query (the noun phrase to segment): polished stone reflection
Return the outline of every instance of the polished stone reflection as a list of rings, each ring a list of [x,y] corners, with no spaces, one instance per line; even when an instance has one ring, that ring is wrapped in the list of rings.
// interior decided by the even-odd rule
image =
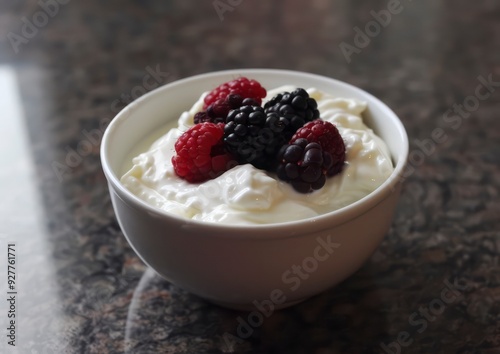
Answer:
[[[148,352],[166,352],[182,348],[189,348],[194,352],[201,352],[210,348],[223,347],[224,325],[224,320],[229,323],[229,316],[232,312],[210,304],[199,298],[173,286],[156,274],[152,269],[148,269],[143,275],[135,290],[129,306],[125,331],[125,348],[127,353]],[[240,348],[244,347],[240,342]]]
[[[59,336],[67,327],[60,301],[60,289],[57,280],[57,274],[51,246],[47,239],[48,235],[45,218],[45,212],[39,191],[39,181],[34,164],[29,136],[26,129],[26,122],[20,96],[16,72],[12,66],[0,66],[0,106],[2,110],[0,129],[3,133],[0,145],[0,159],[2,166],[0,173],[0,185],[2,189],[2,201],[0,205],[0,261],[3,267],[7,268],[7,244],[15,243],[15,270],[8,269],[15,272],[16,310],[8,317],[2,312],[2,327],[11,327],[11,320],[15,320],[16,336],[15,345],[19,351],[30,353],[52,353],[67,346],[66,338]],[[2,294],[14,289],[7,289],[2,277],[1,290]],[[0,347],[8,349],[4,335]]]

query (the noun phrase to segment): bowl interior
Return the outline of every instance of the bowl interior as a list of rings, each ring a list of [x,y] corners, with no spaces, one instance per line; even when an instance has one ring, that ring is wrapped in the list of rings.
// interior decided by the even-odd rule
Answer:
[[[141,143],[147,136],[171,123],[176,122],[181,113],[189,109],[203,92],[210,90],[221,83],[242,76],[258,80],[267,89],[272,89],[284,85],[297,85],[305,88],[314,87],[340,97],[352,98],[368,102],[368,107],[363,116],[366,124],[370,127],[387,143],[396,169],[389,179],[380,188],[389,188],[389,184],[393,185],[404,167],[408,152],[408,142],[406,133],[402,124],[395,114],[382,102],[370,94],[349,84],[329,78],[312,74],[292,71],[261,69],[242,69],[217,72],[196,76],[174,82],[159,88],[141,97],[124,108],[112,121],[105,132],[102,144],[102,164],[109,181],[120,189],[124,190],[118,180],[124,172],[123,168],[133,149]]]

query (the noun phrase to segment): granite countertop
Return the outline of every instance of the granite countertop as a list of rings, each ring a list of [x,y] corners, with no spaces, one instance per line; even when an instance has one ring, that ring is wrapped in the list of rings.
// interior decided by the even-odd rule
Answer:
[[[0,237],[1,296],[0,315],[2,353],[309,353],[500,353],[500,120],[497,113],[500,102],[500,3],[496,1],[405,1],[291,1],[259,2],[222,0],[200,2],[176,1],[74,1],[64,0],[20,1],[9,0],[0,2],[0,106],[2,110]],[[410,136],[410,167],[391,229],[374,255],[358,272],[333,289],[293,307],[274,314],[243,338],[237,336],[239,323],[249,315],[216,307],[160,279],[139,260],[124,238],[115,219],[98,155],[103,125],[127,103],[156,86],[199,73],[243,67],[277,68],[306,71],[333,77],[361,87],[383,100],[400,116]],[[7,294],[9,249],[15,264],[14,298]],[[15,313],[15,339],[10,338],[10,313]],[[155,78],[146,89],[143,79],[148,74]]]

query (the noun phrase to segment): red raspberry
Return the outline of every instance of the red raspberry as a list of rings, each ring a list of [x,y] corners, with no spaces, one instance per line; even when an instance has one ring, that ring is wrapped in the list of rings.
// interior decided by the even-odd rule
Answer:
[[[219,86],[210,92],[204,99],[204,111],[211,104],[220,99],[224,99],[230,94],[237,94],[244,98],[251,98],[255,100],[259,106],[262,102],[262,98],[264,98],[267,94],[266,90],[262,87],[260,83],[255,80],[250,80],[244,76],[239,78],[225,83]]]
[[[213,103],[209,105],[206,111],[202,111],[195,114],[194,119],[194,123],[196,124],[204,122],[221,123],[225,123],[227,116],[231,110],[239,108],[246,105],[253,105],[260,106],[254,99],[250,98],[244,98],[237,94],[230,94],[224,99],[218,99]]]
[[[177,175],[191,183],[198,183],[217,177],[235,165],[234,159],[230,154],[226,152],[223,143],[224,125],[207,122],[193,126],[179,137],[175,144],[176,155],[172,157],[172,164]]]
[[[338,130],[335,125],[327,121],[319,119],[307,123],[296,131],[289,142],[292,144],[299,139],[303,138],[310,142],[315,142],[321,145],[324,151],[329,152],[333,158],[333,166],[329,171],[328,175],[333,176],[341,171],[345,161],[345,144]]]

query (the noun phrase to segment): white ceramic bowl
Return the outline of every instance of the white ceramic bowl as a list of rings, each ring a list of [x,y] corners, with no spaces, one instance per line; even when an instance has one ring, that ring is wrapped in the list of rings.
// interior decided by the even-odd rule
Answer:
[[[204,74],[177,81],[156,89],[131,103],[114,118],[104,134],[101,149],[102,166],[107,179],[116,216],[126,238],[143,261],[170,282],[217,304],[237,309],[282,308],[296,303],[336,285],[361,267],[377,247],[389,229],[401,188],[399,176],[402,172],[408,156],[408,140],[404,127],[396,115],[381,101],[359,88],[330,78],[300,72],[260,69],[242,69]],[[305,87],[314,87],[332,94],[367,101],[368,107],[362,118],[387,143],[395,165],[394,173],[376,190],[361,200],[339,210],[313,218],[278,224],[250,226],[233,226],[187,220],[152,207],[128,191],[120,182],[122,168],[131,149],[156,130],[177,119],[182,112],[188,110],[203,92],[240,75],[259,80],[265,88],[272,88],[287,84]]]

